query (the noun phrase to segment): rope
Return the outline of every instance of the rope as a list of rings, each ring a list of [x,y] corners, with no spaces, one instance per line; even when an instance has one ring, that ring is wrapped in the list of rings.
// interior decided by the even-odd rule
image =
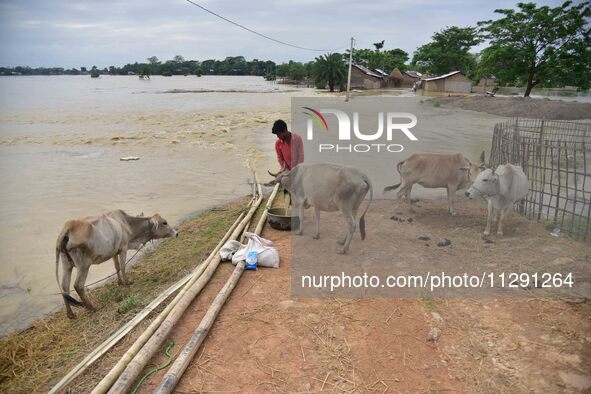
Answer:
[[[170,349],[174,346],[174,341],[170,340],[169,344],[166,350],[165,349],[165,353],[169,358],[167,362],[161,366],[154,369],[146,373],[138,383],[134,389],[131,394],[135,394],[139,388],[148,377],[157,372],[169,366],[175,357],[169,353]]]
[[[114,272],[116,273],[107,276],[101,279],[89,284],[85,285],[85,288],[87,288],[98,283],[105,281],[110,278],[116,275],[118,273]],[[145,245],[145,243],[140,246],[140,247],[125,263],[124,265],[127,266],[127,264],[142,250]],[[44,294],[47,295],[62,295],[62,293],[51,293],[49,294]],[[70,289],[71,292],[74,289]]]

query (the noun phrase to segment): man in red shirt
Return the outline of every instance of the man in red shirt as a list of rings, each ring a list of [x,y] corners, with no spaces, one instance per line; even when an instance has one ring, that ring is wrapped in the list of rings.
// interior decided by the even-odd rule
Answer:
[[[302,139],[298,134],[288,131],[287,124],[282,120],[278,120],[274,122],[272,129],[272,133],[276,135],[277,139],[275,143],[275,149],[277,157],[281,170],[290,170],[297,165],[304,161],[304,152]]]

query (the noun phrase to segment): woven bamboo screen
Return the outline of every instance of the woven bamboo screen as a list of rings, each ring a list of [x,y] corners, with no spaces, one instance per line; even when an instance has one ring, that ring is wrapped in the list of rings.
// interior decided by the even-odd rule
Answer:
[[[528,177],[530,190],[526,200],[517,204],[516,208],[518,212],[532,219],[543,221],[549,226],[559,227],[561,231],[586,242],[591,241],[591,123],[526,119],[514,119],[495,125],[491,150],[490,163],[492,169],[499,165],[508,163],[520,165]]]

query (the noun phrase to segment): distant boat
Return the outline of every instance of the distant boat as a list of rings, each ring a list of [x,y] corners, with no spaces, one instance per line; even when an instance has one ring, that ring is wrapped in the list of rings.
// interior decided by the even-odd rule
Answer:
[[[100,76],[100,72],[96,69],[92,69],[94,70],[91,70],[90,74],[91,78],[98,78]]]

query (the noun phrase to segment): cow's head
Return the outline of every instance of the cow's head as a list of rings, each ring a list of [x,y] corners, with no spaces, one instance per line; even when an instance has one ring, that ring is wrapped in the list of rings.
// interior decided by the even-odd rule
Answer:
[[[474,164],[470,162],[470,161],[466,159],[466,166],[460,168],[460,170],[463,173],[461,185],[460,185],[459,189],[467,188],[475,181],[480,173],[487,168],[485,162],[485,151],[482,151],[478,164]]]
[[[498,187],[498,176],[490,169],[486,169],[479,174],[474,182],[470,187],[465,193],[466,197],[474,198],[480,196],[480,195],[487,196],[495,195]]]
[[[153,239],[168,238],[166,237],[177,238],[178,236],[178,232],[168,224],[168,222],[158,214],[156,214],[149,218],[150,228],[150,234]]]
[[[291,171],[285,170],[281,172],[279,172],[274,174],[269,171],[267,172],[272,176],[276,178],[270,182],[263,184],[266,186],[273,186],[278,183],[286,190],[291,191]]]

